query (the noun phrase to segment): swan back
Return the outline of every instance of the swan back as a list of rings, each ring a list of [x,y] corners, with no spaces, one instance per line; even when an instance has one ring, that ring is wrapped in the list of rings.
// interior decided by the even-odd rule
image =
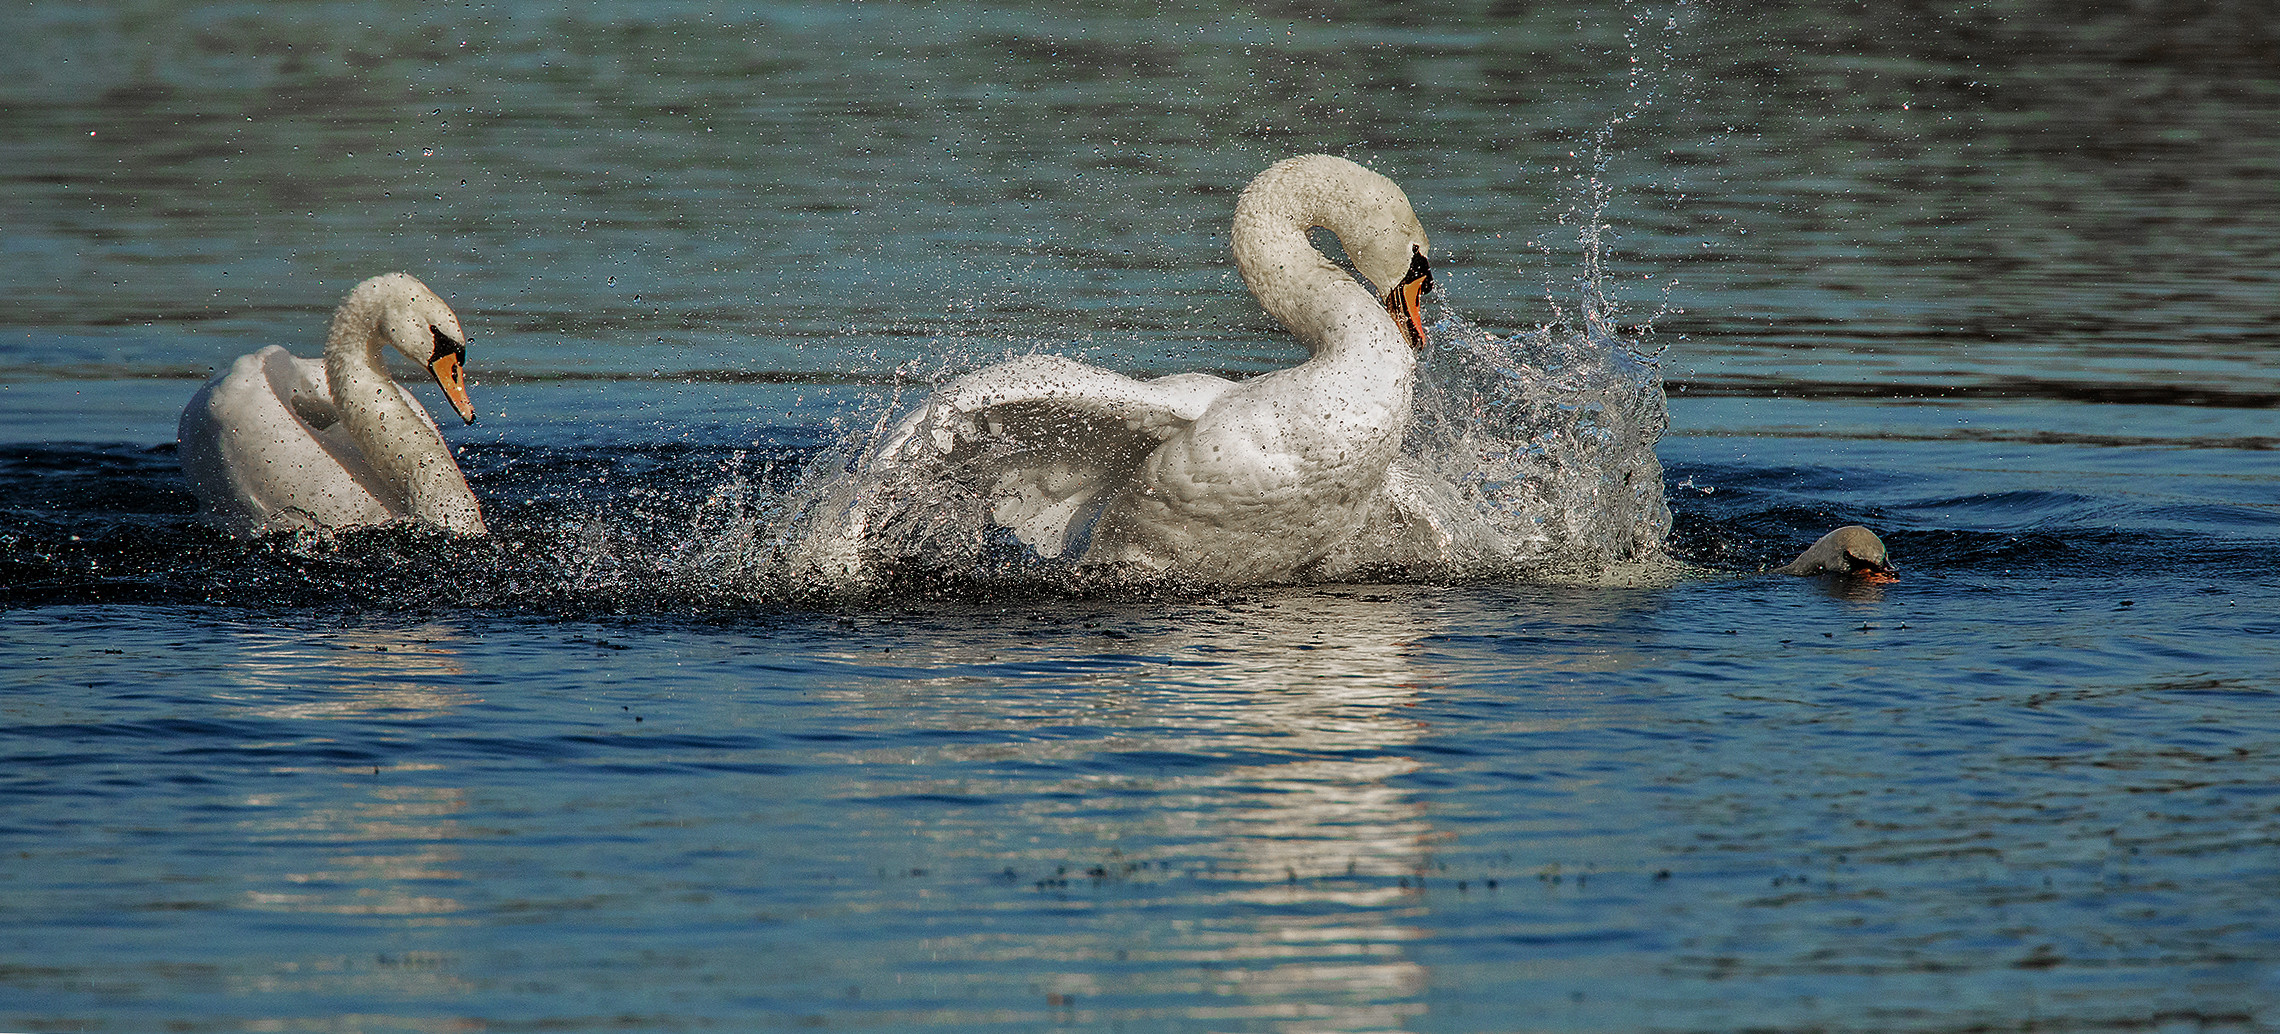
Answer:
[[[231,367],[202,387],[185,407],[178,424],[178,458],[201,505],[203,518],[230,536],[241,538],[296,528],[338,528],[386,523],[404,515],[403,508],[339,422],[320,361],[296,358],[278,345],[236,358]]]

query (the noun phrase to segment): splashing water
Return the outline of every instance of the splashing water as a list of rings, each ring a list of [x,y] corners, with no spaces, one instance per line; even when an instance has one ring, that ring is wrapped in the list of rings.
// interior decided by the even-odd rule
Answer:
[[[1595,131],[1559,224],[1573,227],[1579,254],[1567,292],[1559,288],[1545,248],[1548,323],[1499,336],[1456,314],[1445,296],[1417,370],[1412,420],[1395,473],[1421,487],[1414,500],[1443,544],[1440,556],[1407,557],[1401,564],[1324,562],[1338,576],[1403,581],[1516,579],[1619,582],[1668,581],[1690,570],[1665,551],[1672,520],[1655,446],[1669,421],[1658,356],[1634,346],[1671,307],[1669,282],[1655,311],[1629,328],[1617,322],[1626,302],[1609,291],[1616,233],[1609,219],[1617,133],[1656,106],[1670,63],[1667,39],[1680,28],[1676,14],[1665,20],[1660,73],[1642,65],[1638,52],[1650,21],[1641,10],[1624,32],[1631,51],[1630,106]],[[870,458],[897,414],[889,409],[867,436],[851,436],[825,454],[750,536],[727,577],[765,595],[840,595],[890,588],[936,591],[1016,585],[1047,591],[1088,591],[1106,587],[1102,573],[1040,556],[992,517],[1010,453],[878,463]],[[1368,558],[1373,548],[1359,543],[1346,552]]]
[[[1416,372],[1412,418],[1399,463],[1443,546],[1438,556],[1412,557],[1400,564],[1324,562],[1341,576],[1393,581],[1534,580],[1626,582],[1669,581],[1685,569],[1664,550],[1672,522],[1655,445],[1669,422],[1657,353],[1641,352],[1616,322],[1624,304],[1606,290],[1615,235],[1608,221],[1615,129],[1644,110],[1649,97],[1593,135],[1590,165],[1561,223],[1575,226],[1581,265],[1573,272],[1573,312],[1560,302],[1547,270],[1547,302],[1554,321],[1530,330],[1499,336],[1456,314],[1444,293]],[[1047,592],[1087,592],[1118,584],[1103,572],[1040,556],[992,518],[1009,452],[880,464],[871,456],[902,408],[892,399],[867,434],[848,435],[812,463],[799,483],[772,505],[757,506],[749,485],[733,478],[705,508],[721,525],[683,572],[765,598],[839,597],[882,591],[936,593],[1014,587]],[[1662,305],[1631,333],[1640,337],[1669,309],[1667,284]]]
[[[1499,337],[1452,313],[1431,327],[1433,347],[1420,365],[1415,416],[1404,451],[1451,485],[1466,508],[1462,516],[1486,531],[1504,550],[1477,569],[1455,573],[1468,577],[1544,577],[1602,572],[1619,565],[1658,563],[1671,520],[1655,445],[1668,422],[1659,367],[1653,357],[1634,350],[1596,319],[1580,330],[1549,326]]]
[[[1592,310],[1581,331],[1550,326],[1499,337],[1451,313],[1435,322],[1418,370],[1413,423],[1405,441],[1403,462],[1431,483],[1432,521],[1451,543],[1444,555],[1397,568],[1365,567],[1367,577],[1386,580],[1573,579],[1629,578],[1667,564],[1662,545],[1671,523],[1654,445],[1668,422],[1658,365],[1614,333]],[[730,477],[700,509],[698,533],[684,552],[683,574],[767,598],[850,595],[883,591],[957,594],[972,591],[1086,592],[1121,583],[1099,571],[1041,556],[992,519],[995,478],[1005,454],[876,465],[869,456],[895,414],[890,409],[868,433],[851,435],[818,457],[791,491],[769,500],[741,477]]]

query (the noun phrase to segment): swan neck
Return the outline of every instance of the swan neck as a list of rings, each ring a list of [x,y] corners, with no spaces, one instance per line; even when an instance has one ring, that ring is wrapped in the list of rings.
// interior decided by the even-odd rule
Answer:
[[[458,532],[482,532],[479,509],[446,443],[431,421],[408,401],[406,393],[387,371],[383,355],[385,314],[381,306],[354,295],[337,311],[326,343],[324,362],[330,391],[348,436],[414,515]]]
[[[383,351],[382,315],[368,298],[357,295],[343,303],[334,318],[323,355],[330,391],[351,435],[375,466],[387,472],[381,457],[402,451],[386,447],[404,435],[407,424],[424,424],[405,400],[385,366]]]
[[[343,401],[344,388],[352,384],[363,385],[375,380],[393,383],[386,370],[382,349],[385,343],[382,332],[383,306],[368,285],[361,285],[335,311],[329,329],[324,352],[324,363],[336,402]]]
[[[1239,200],[1231,232],[1231,247],[1240,275],[1261,306],[1320,359],[1344,353],[1409,355],[1410,349],[1368,288],[1315,247],[1307,232],[1319,226],[1343,237],[1354,221],[1349,205],[1336,192],[1336,184],[1287,178],[1254,181]]]

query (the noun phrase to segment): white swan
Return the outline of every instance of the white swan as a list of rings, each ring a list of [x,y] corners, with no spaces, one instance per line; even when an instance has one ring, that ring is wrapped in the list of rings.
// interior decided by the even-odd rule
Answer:
[[[244,356],[201,388],[184,409],[178,425],[179,457],[208,521],[236,537],[300,528],[339,529],[417,518],[457,535],[485,535],[481,510],[435,424],[414,396],[387,374],[380,347],[389,344],[429,369],[462,419],[472,424],[475,413],[464,388],[465,333],[453,311],[423,283],[408,274],[392,273],[366,280],[351,291],[334,314],[322,361],[301,359],[274,345]]]
[[[1373,564],[1446,554],[1448,543],[1425,502],[1436,481],[1399,459],[1411,412],[1415,355],[1426,337],[1419,300],[1431,288],[1427,237],[1401,189],[1389,179],[1343,158],[1312,154],[1280,161],[1255,178],[1237,201],[1230,242],[1241,276],[1261,305],[1313,353],[1303,364],[1240,382],[1194,373],[1142,381],[1054,356],[1020,358],[954,379],[884,435],[863,468],[874,480],[902,471],[978,473],[991,519],[1037,552],[1148,577],[1202,584],[1246,584],[1343,575]],[[883,516],[881,496],[906,506],[923,479],[852,505],[835,556],[857,568],[850,552]],[[1306,234],[1315,226],[1331,230],[1373,291],[1365,288],[1311,245]]]

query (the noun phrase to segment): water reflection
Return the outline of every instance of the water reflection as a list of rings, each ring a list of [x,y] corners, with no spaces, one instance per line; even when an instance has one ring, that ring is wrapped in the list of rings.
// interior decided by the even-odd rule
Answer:
[[[469,674],[452,647],[455,631],[435,624],[410,628],[348,628],[312,635],[261,632],[248,636],[245,650],[221,675],[240,689],[218,689],[216,699],[238,701],[247,713],[275,719],[339,719],[380,718],[418,720],[447,716],[478,700],[459,686]]]
[[[1877,580],[1847,577],[1842,578],[1826,577],[1816,579],[1820,591],[1831,598],[1855,605],[1879,604],[1883,601],[1888,583]]]
[[[1224,729],[1212,747],[1222,755],[1259,753],[1262,761],[1153,780],[1170,837],[1186,840],[1206,860],[1213,877],[1167,902],[1212,917],[1182,945],[1168,946],[1139,961],[1207,972],[1206,993],[1321,1030],[1393,1029],[1423,1008],[1414,1000],[1430,981],[1424,967],[1406,956],[1406,946],[1420,937],[1418,891],[1426,852],[1436,836],[1418,797],[1395,781],[1425,766],[1408,752],[1425,728],[1410,712],[1420,694],[1446,682],[1447,674],[1419,662],[1413,643],[1434,629],[1427,613],[1350,597],[1295,594],[1242,607],[1217,629],[1208,623],[1159,629],[1133,643],[1144,655],[1177,656],[1205,649],[1231,651],[1235,660],[1202,681],[1200,700],[1160,693],[1161,719]]]
[[[1015,940],[976,931],[930,940],[929,949],[997,967],[1054,969],[1037,981],[1080,1022],[1206,1017],[1291,1024],[1309,1030],[1395,1030],[1419,1012],[1431,975],[1407,950],[1418,939],[1428,852],[1444,838],[1404,780],[1428,767],[1411,749],[1428,730],[1414,708],[1449,678],[1419,642],[1443,629],[1429,596],[1341,589],[1271,594],[1196,606],[1009,616],[1013,633],[927,643],[924,676],[847,692],[847,703],[920,711],[907,719],[995,730],[983,746],[946,746],[925,758],[886,748],[859,757],[857,796],[928,794],[1009,800],[1011,810],[988,812],[989,828],[947,821],[924,830],[931,856],[980,854],[1072,920]],[[1083,722],[1095,736],[1037,736],[1037,730]],[[1167,1014],[1142,1003],[1190,1002]],[[1054,635],[1032,636],[1047,621],[1061,621]]]
[[[381,938],[357,952],[280,957],[274,970],[242,975],[243,990],[266,993],[342,990],[418,996],[464,994],[472,985],[417,946],[421,928],[470,926],[477,922],[454,888],[466,879],[461,845],[470,835],[461,818],[471,808],[465,788],[441,783],[445,765],[425,761],[365,760],[380,751],[358,747],[453,717],[479,699],[463,688],[468,672],[458,657],[451,627],[428,625],[404,628],[348,628],[312,635],[255,631],[217,675],[233,685],[214,694],[269,730],[289,729],[295,739],[261,745],[266,751],[302,761],[272,766],[268,774],[286,789],[245,793],[237,803],[250,817],[237,824],[243,839],[257,847],[236,877],[243,889],[234,907],[258,914],[339,917],[336,922],[378,921]]]

